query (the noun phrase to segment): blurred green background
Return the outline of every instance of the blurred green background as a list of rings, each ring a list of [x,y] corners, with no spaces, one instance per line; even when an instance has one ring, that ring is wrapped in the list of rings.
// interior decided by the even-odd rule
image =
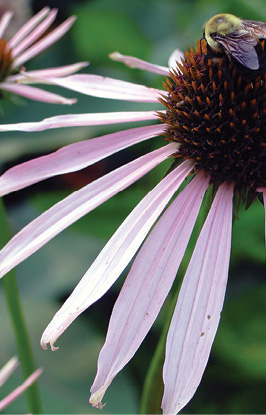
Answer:
[[[155,183],[162,177],[163,167],[158,169],[91,213],[58,236],[17,268],[18,281],[37,366],[43,366],[44,372],[39,382],[44,413],[111,414],[139,413],[140,401],[145,377],[163,327],[170,299],[166,303],[154,327],[133,359],[112,383],[103,400],[108,404],[99,412],[88,404],[89,390],[96,372],[97,356],[103,343],[111,310],[126,274],[122,276],[107,294],[76,320],[59,340],[57,352],[43,351],[39,345],[42,332],[60,306],[80,279],[105,243],[129,212]],[[107,58],[110,52],[117,51],[165,66],[172,51],[176,48],[183,50],[192,46],[201,38],[204,23],[215,13],[228,12],[247,19],[266,20],[266,5],[264,0],[189,0],[75,0],[69,1],[36,1],[31,4],[32,12],[36,12],[45,5],[61,8],[58,23],[74,13],[79,18],[70,32],[55,45],[27,65],[27,70],[69,64],[87,59],[91,65],[82,72],[99,74],[160,88],[162,77],[126,67]],[[264,208],[257,202],[247,211],[241,211],[234,225],[230,274],[226,300],[219,329],[209,363],[198,391],[182,413],[266,413],[266,295],[264,229]],[[154,143],[142,144],[79,172],[49,180],[5,198],[13,234],[58,200],[119,165],[154,147]],[[123,129],[123,125],[114,126],[72,128],[39,133],[1,134],[0,162],[2,171],[14,164],[48,152],[68,143]],[[132,110],[156,107],[87,97],[68,91],[57,90],[65,96],[78,98],[78,103],[70,108],[21,100],[17,102],[3,102],[1,107],[2,123],[32,121],[59,114]],[[16,351],[14,337],[2,291],[0,290],[1,335],[0,346],[0,363],[1,367]],[[26,398],[22,397],[6,409],[4,413],[27,413]],[[3,397],[21,382],[21,374],[18,370],[0,391]],[[13,1],[15,7],[21,0]]]

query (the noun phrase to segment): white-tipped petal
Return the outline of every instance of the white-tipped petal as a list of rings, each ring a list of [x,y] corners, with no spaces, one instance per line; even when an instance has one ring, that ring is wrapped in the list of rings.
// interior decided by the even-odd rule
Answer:
[[[0,371],[0,387],[2,386],[14,371],[19,365],[18,357],[14,356],[4,365]]]
[[[47,343],[53,344],[56,340],[75,318],[104,294],[117,279],[128,264],[144,239],[152,226],[175,192],[193,167],[192,161],[186,161],[175,171],[171,173],[158,184],[152,191],[147,194],[126,219],[108,242],[68,299],[54,317],[42,336],[41,343],[45,348]]]
[[[0,252],[0,275],[2,276],[37,250],[63,230],[108,199],[133,183],[176,151],[177,145],[173,143],[147,154],[132,162],[115,170],[75,192],[52,207],[30,223],[11,239],[8,243]]]
[[[11,19],[13,15],[14,14],[10,11],[8,11],[4,13],[0,20],[0,38],[2,38],[6,29],[8,26]]]
[[[178,49],[175,49],[170,56],[169,61],[168,59],[169,68],[171,69],[175,69],[176,67],[176,63],[181,63],[181,59],[184,59],[184,53]]]
[[[223,305],[224,298],[228,275],[231,243],[233,186],[224,183],[218,190],[208,216],[202,229],[196,245],[181,287],[177,303],[168,334],[166,348],[166,357],[163,372],[165,388],[162,404],[164,414],[176,414],[187,404],[194,394],[199,384],[208,360],[212,345],[218,326]]]
[[[137,256],[122,288],[113,310],[105,343],[99,355],[97,376],[91,389],[92,395],[90,401],[95,404],[102,405],[101,400],[106,389],[116,375],[128,362],[133,356],[153,324],[169,292],[184,254],[199,211],[204,194],[208,186],[209,180],[199,173],[186,187],[171,204],[155,226]],[[181,166],[171,173],[176,176]],[[180,183],[177,176],[177,183]]]

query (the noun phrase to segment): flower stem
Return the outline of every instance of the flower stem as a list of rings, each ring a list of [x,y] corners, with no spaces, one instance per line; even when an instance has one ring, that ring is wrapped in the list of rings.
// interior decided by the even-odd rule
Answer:
[[[19,358],[21,364],[23,375],[25,379],[35,370],[35,366],[28,333],[24,318],[17,284],[15,271],[11,270],[2,280],[3,288],[7,303],[10,316],[14,330],[17,346]],[[40,396],[38,387],[36,382],[26,390],[26,395],[29,411],[34,414],[40,414],[42,413]],[[10,234],[5,207],[1,198],[0,205],[0,221],[1,225],[0,240],[0,245],[3,246],[7,243],[10,238]]]

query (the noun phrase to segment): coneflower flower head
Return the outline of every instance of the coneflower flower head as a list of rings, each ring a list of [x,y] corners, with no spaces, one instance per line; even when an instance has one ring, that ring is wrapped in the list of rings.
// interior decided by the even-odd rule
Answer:
[[[167,108],[166,113],[161,115],[161,120],[167,124],[166,133],[167,140],[181,143],[176,155],[177,159],[193,159],[195,171],[204,171],[210,178],[210,182],[218,186],[226,181],[235,184],[235,190],[250,200],[256,197],[258,188],[265,186],[266,182],[266,73],[252,80],[242,73],[227,59],[221,59],[218,64],[207,58],[206,42],[203,38],[195,47],[195,53],[192,49],[185,53],[186,60],[177,64],[177,69],[170,71],[170,77],[164,85],[168,92],[167,98],[160,100]],[[265,40],[260,42],[264,50]]]

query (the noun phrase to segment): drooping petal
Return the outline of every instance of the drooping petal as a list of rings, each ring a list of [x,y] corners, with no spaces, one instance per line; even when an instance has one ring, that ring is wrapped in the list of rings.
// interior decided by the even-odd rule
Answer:
[[[72,75],[61,78],[49,78],[49,80],[45,78],[40,78],[40,82],[47,83],[60,86],[83,94],[102,98],[115,99],[127,101],[158,103],[158,96],[165,94],[165,91],[147,87],[143,85],[128,82],[97,75],[80,74],[78,75]]]
[[[45,349],[47,343],[50,343],[52,348],[55,341],[72,322],[80,314],[103,295],[111,286],[121,274],[132,258],[143,241],[152,226],[175,192],[193,167],[192,161],[186,161],[167,176],[151,191],[146,195],[125,220],[105,246],[66,302],[56,314],[53,319],[44,332],[41,340],[41,344]]]
[[[98,363],[98,371],[91,391],[92,395],[90,401],[95,406],[102,408],[101,401],[106,389],[117,374],[133,356],[153,324],[169,292],[186,249],[205,192],[210,181],[200,174],[194,178],[172,203],[155,226],[138,254],[128,275],[114,307],[111,318],[105,343],[100,353]]]
[[[19,362],[17,357],[12,357],[2,368],[0,371],[0,387],[2,386],[14,371],[19,365]]]
[[[172,53],[168,61],[169,67],[170,69],[175,68],[176,68],[176,63],[181,63],[181,59],[185,58],[184,57],[184,53],[178,49],[175,49]],[[168,70],[169,72],[169,69]]]
[[[12,48],[12,57],[15,58],[28,47],[38,40],[46,31],[51,25],[55,20],[57,15],[58,11],[57,9],[52,9],[48,14],[46,18],[40,23],[37,26],[29,35],[22,40],[20,42],[18,45]]]
[[[10,404],[16,399],[39,378],[42,373],[42,369],[38,369],[33,373],[18,387],[7,396],[3,399],[0,402],[0,410],[1,412]]]
[[[127,187],[133,183],[176,151],[177,145],[173,143],[147,154],[132,162],[115,170],[75,192],[58,203],[34,220],[13,237],[8,243],[0,252],[0,276],[4,275],[11,269],[36,251],[60,232],[111,197]]]
[[[4,13],[0,20],[0,38],[2,38],[5,31],[8,26],[11,19],[13,15],[14,14],[10,11],[8,11]]]
[[[16,68],[20,66],[38,54],[39,54],[53,44],[63,36],[70,28],[73,24],[77,17],[73,16],[69,18],[59,26],[50,33],[40,40],[34,44],[23,53],[21,54],[13,61],[12,68]]]
[[[166,76],[169,76],[169,68],[153,64],[137,58],[135,57],[120,54],[119,52],[114,52],[108,55],[113,60],[117,61],[122,62],[129,67],[134,68],[136,68]]]
[[[17,31],[15,35],[12,37],[8,43],[9,48],[13,48],[29,33],[30,33],[33,28],[44,18],[49,13],[50,9],[49,7],[45,7],[41,10],[35,15]]]
[[[51,154],[34,159],[15,166],[6,171],[0,178],[0,195],[2,196],[13,191],[21,189],[50,177],[79,170],[88,166],[121,150],[143,141],[161,134],[164,128],[162,124],[157,125],[140,127],[106,135],[92,139],[68,145]],[[106,118],[107,122],[111,124],[108,120],[108,114],[100,114]],[[79,115],[76,116],[80,119]]]
[[[5,82],[0,82],[0,89],[11,92],[13,93],[33,100],[55,104],[60,104],[71,105],[77,102],[77,99],[69,99],[54,93],[49,92],[41,89],[26,85],[23,85],[15,83],[14,84]]]
[[[208,360],[212,345],[218,326],[223,305],[224,298],[228,275],[231,241],[233,185],[225,183],[218,190],[208,216],[202,229],[181,287],[177,303],[168,334],[166,348],[166,356],[163,373],[165,388],[162,404],[163,414],[176,414],[184,407],[194,394],[199,384]]]

